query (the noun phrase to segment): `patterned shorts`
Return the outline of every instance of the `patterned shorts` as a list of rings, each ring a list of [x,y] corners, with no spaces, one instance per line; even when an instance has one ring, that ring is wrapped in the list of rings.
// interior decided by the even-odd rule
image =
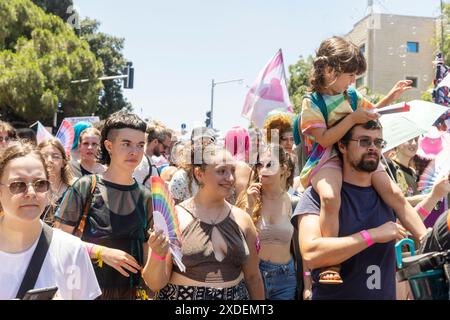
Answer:
[[[157,300],[249,300],[249,294],[243,279],[240,283],[232,287],[224,288],[201,287],[193,286],[184,286],[169,284],[159,291],[157,295]]]

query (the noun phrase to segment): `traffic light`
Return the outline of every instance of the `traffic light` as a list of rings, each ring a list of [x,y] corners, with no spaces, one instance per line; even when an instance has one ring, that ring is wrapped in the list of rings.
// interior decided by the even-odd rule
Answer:
[[[124,70],[123,74],[127,76],[128,77],[124,78],[124,88],[127,89],[133,89],[134,81],[134,69],[132,66],[132,62],[127,62],[127,66],[124,69]]]
[[[209,112],[206,112],[206,117],[205,124],[207,128],[208,126],[208,129],[211,125],[211,111],[207,111]]]

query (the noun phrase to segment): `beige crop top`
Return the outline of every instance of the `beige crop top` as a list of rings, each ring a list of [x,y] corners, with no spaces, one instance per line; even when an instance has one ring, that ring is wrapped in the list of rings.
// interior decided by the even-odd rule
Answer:
[[[279,223],[272,224],[266,219],[261,215],[256,226],[259,232],[260,244],[272,244],[289,245],[292,239],[294,228],[290,221],[290,217],[292,212],[292,209],[289,213],[289,218]]]

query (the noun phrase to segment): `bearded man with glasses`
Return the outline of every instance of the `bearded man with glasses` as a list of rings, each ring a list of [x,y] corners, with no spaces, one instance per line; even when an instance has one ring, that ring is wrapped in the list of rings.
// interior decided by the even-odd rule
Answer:
[[[396,214],[384,201],[372,185],[372,175],[381,170],[379,164],[382,150],[386,143],[382,137],[382,127],[378,121],[369,121],[368,123],[356,125],[343,136],[336,146],[342,165],[343,184],[341,190],[341,204],[339,214],[339,229],[338,236],[326,237],[322,235],[319,218],[320,208],[320,197],[312,187],[308,188],[302,196],[292,218],[294,223],[298,227],[301,252],[306,265],[311,271],[312,281],[312,299],[373,299],[392,300],[396,299],[395,258],[394,247],[395,241],[407,237],[406,231],[401,225],[396,223]],[[426,235],[426,229],[416,211],[407,211],[404,215],[398,214],[398,220],[419,240]],[[340,284],[332,285],[319,283],[321,267],[340,265],[340,273],[344,281]],[[390,186],[386,185],[385,193],[392,192]]]

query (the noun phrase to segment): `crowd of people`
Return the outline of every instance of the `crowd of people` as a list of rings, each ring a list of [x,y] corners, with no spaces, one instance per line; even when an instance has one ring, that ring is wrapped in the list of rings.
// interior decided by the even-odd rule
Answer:
[[[304,98],[299,116],[278,110],[267,115],[263,128],[232,127],[222,137],[212,128],[195,128],[189,136],[182,136],[159,121],[145,122],[136,115],[125,111],[116,112],[100,123],[79,122],[74,127],[75,137],[71,152],[67,153],[58,138],[37,143],[34,135],[21,135],[7,122],[0,121],[0,299],[22,298],[26,290],[57,286],[56,299],[144,300],[212,300],[381,299],[391,300],[413,298],[406,283],[397,283],[395,245],[400,240],[411,237],[421,252],[450,250],[448,212],[450,185],[448,176],[440,177],[426,191],[422,186],[439,157],[450,151],[449,134],[434,127],[423,137],[417,137],[383,154],[386,142],[376,109],[391,104],[410,88],[411,81],[399,81],[381,101],[374,105],[352,86],[357,76],[366,71],[366,61],[358,47],[343,38],[333,37],[322,42],[314,60],[310,92]],[[154,229],[151,176],[164,179],[174,203],[182,236],[180,249],[185,270],[175,263],[170,250],[170,239],[160,230]],[[28,268],[40,270],[30,282]],[[369,286],[374,271],[379,278]],[[41,261],[34,258],[36,252],[41,253]]]

